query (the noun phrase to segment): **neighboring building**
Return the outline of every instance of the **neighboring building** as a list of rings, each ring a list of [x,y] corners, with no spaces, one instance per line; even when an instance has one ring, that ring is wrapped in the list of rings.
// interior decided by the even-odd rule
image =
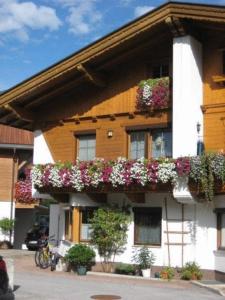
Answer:
[[[31,132],[3,125],[0,125],[0,198],[0,219],[5,218],[16,219],[15,228],[15,232],[17,231],[24,236],[19,239],[21,244],[25,237],[26,231],[32,224],[32,216],[31,212],[33,211],[34,205],[22,205],[19,203],[15,203],[15,183],[19,178],[23,177],[25,168],[32,163],[33,151],[33,135]],[[13,233],[9,239],[13,242],[18,243],[18,234],[15,238]],[[0,236],[0,241],[6,237],[1,235]],[[27,222],[29,226],[25,226]]]
[[[0,96],[0,123],[34,131],[34,164],[41,164],[68,161],[74,162],[77,157],[87,161],[97,157],[116,160],[119,156],[134,159],[144,156],[148,158],[163,156],[196,156],[198,140],[203,139],[206,151],[225,151],[225,145],[225,7],[170,2],[160,7],[112,33],[18,85]],[[88,221],[94,209],[103,202],[122,204],[126,203],[132,206],[133,221],[130,226],[126,251],[115,260],[130,263],[132,247],[147,244],[157,256],[156,265],[182,266],[185,262],[195,260],[203,269],[216,272],[217,276],[223,276],[225,271],[225,197],[222,188],[218,189],[211,205],[192,196],[185,182],[177,190],[170,185],[156,185],[156,190],[149,186],[117,187],[99,188],[90,187],[79,192],[66,185],[67,168],[63,170],[65,177],[59,175],[54,183],[58,188],[52,187],[45,172],[46,178],[42,191],[58,200],[60,204],[52,206],[50,217],[50,234],[55,233],[60,239],[65,238],[77,242],[89,240]],[[172,91],[171,104],[162,109],[150,111],[136,107],[137,85],[142,79],[164,77],[169,76]],[[162,96],[158,89],[158,97]],[[195,195],[198,190],[194,187]]]

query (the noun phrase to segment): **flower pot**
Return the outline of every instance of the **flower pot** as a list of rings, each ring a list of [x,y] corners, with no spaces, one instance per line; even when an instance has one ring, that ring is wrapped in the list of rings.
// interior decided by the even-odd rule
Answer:
[[[87,271],[87,268],[84,266],[81,266],[77,267],[77,274],[81,276],[86,275]]]
[[[150,278],[151,276],[151,269],[150,268],[148,269],[144,269],[140,270],[142,271],[142,276],[145,278]]]

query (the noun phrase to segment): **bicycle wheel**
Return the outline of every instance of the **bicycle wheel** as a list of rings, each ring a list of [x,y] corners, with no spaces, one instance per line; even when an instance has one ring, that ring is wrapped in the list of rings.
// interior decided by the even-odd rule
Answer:
[[[34,260],[35,258],[35,263],[38,268],[39,265],[39,258],[40,250],[36,250]]]
[[[43,251],[40,251],[39,256],[39,264],[40,268],[45,269],[49,267],[50,263],[50,259],[49,252],[45,250],[41,250]]]

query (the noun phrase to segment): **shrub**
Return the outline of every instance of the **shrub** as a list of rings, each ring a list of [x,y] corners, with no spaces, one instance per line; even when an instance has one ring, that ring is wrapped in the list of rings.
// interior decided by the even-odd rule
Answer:
[[[165,279],[171,280],[175,275],[175,272],[173,268],[169,267],[165,267],[160,273],[160,278]]]
[[[181,272],[181,279],[186,280],[199,280],[201,279],[203,275],[200,269],[200,266],[194,262],[187,262]]]
[[[91,265],[92,264],[95,257],[95,253],[93,249],[86,245],[80,244],[76,244],[78,245],[75,245],[70,248],[65,256],[65,260],[69,262],[72,266],[78,267],[81,266],[85,266],[87,267]]]
[[[14,226],[15,220],[7,218],[4,218],[0,220],[0,229],[5,232],[7,233],[11,230],[12,230]]]
[[[133,255],[132,260],[134,263],[138,265],[140,269],[146,269],[151,268],[155,261],[155,255],[150,251],[148,247],[144,246],[138,249],[138,250],[136,249]]]
[[[116,264],[115,273],[119,274],[130,275],[135,275],[135,270],[136,272],[135,266],[131,264],[121,263],[120,262],[117,266]]]

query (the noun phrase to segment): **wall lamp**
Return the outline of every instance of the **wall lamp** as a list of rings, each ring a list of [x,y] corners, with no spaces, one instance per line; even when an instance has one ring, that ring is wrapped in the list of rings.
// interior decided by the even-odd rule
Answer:
[[[109,137],[110,139],[113,135],[113,130],[111,129],[110,128],[107,132],[108,139]]]

